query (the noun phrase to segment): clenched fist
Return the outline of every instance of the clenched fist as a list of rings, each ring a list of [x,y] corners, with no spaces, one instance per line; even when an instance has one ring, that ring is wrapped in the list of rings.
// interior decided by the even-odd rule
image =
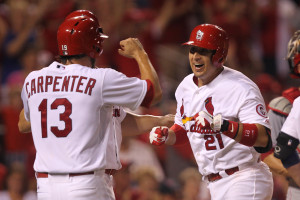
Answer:
[[[159,146],[164,144],[168,136],[169,131],[168,128],[169,127],[163,126],[159,126],[152,128],[152,129],[149,136],[150,143],[153,145]]]
[[[142,45],[138,39],[136,38],[129,38],[121,41],[120,42],[120,47],[121,47],[118,51],[120,55],[130,58],[136,58],[140,52],[146,54]]]

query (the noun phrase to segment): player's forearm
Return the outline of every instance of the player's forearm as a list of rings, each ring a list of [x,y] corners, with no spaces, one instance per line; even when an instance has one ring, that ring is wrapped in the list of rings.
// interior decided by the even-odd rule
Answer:
[[[271,137],[269,137],[265,127],[259,124],[256,124],[256,125],[258,129],[258,136],[256,141],[254,145],[254,146],[259,147],[266,147],[271,139]]]
[[[151,131],[152,128],[156,126],[165,126],[169,127],[173,125],[174,121],[174,115],[157,116],[151,115],[140,115],[133,113],[127,111],[127,114],[125,118],[122,123],[122,131],[124,136],[134,136],[146,133]]]
[[[167,138],[165,144],[170,145],[174,145],[176,141],[176,135],[173,130],[169,129],[168,137]]]
[[[270,154],[266,157],[265,158],[263,161],[264,162],[268,165],[271,170],[272,171],[278,174],[282,175],[287,176],[288,172],[286,168],[285,169],[281,161],[280,160],[280,159],[275,158],[273,154],[274,153]]]
[[[162,94],[162,92],[158,77],[158,76],[146,52],[144,51],[139,51],[135,57],[135,59],[138,64],[141,76],[141,79],[145,80],[147,79],[151,81],[153,85],[154,89],[154,96],[151,104],[153,105],[157,103],[161,100]]]
[[[174,118],[166,116],[160,116],[146,115],[142,115],[140,116],[136,116],[135,119],[136,120],[139,132],[143,133],[151,131],[152,128],[156,126],[165,126],[170,127],[174,122]]]
[[[287,168],[289,176],[292,177],[296,184],[300,187],[300,163],[299,163],[297,164],[296,164],[288,168]]]
[[[22,109],[21,113],[20,111],[18,126],[20,132],[22,133],[26,133],[31,132],[31,126],[30,122],[28,122],[25,118],[24,113],[24,109]]]

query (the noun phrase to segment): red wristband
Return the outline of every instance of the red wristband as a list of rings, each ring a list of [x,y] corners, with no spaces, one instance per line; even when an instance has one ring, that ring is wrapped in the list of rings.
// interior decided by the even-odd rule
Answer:
[[[222,131],[222,128],[221,130],[223,134],[233,139],[235,139],[235,138],[237,135],[239,128],[239,123],[237,122],[232,121],[228,120],[224,120],[223,123],[223,124],[228,123],[228,127],[227,130]]]
[[[245,124],[247,123],[243,124],[243,128],[242,135],[241,139],[239,143],[240,143],[247,146],[252,147],[255,143],[258,136],[258,130],[256,125],[254,124]]]

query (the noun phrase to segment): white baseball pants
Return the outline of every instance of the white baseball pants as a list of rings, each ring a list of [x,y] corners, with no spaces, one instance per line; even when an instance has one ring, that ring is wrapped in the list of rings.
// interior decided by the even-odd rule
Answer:
[[[37,178],[37,192],[38,200],[115,200],[113,189],[113,176],[105,173],[103,169],[91,174],[76,176],[63,175],[53,174],[49,174],[47,178]]]
[[[209,182],[208,187],[210,191],[211,196],[211,200],[271,200],[273,193],[273,180],[272,175],[267,165],[263,162],[259,162],[259,163],[252,165],[241,170],[231,175],[221,179],[214,182]]]

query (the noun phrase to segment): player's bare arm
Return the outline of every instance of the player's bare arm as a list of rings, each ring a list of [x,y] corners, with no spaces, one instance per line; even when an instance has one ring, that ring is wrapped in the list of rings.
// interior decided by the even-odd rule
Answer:
[[[174,145],[176,142],[176,135],[174,131],[170,129],[169,128],[168,137],[167,136],[166,140],[165,144],[170,145]]]
[[[300,173],[299,175],[300,169],[300,163],[297,164],[292,166],[288,168],[287,169],[288,173],[290,176],[291,177],[292,177],[296,184],[300,187]]]
[[[288,172],[286,168],[285,169],[281,161],[279,160],[281,159],[275,158],[273,153],[272,153],[270,154],[263,159],[263,163],[264,161],[269,167],[273,173],[276,173],[280,175],[288,176]]]
[[[169,127],[173,125],[174,123],[174,115],[170,114],[162,116],[146,115],[140,115],[127,111],[127,114],[121,125],[122,127],[122,135],[125,136],[133,136],[149,132],[154,126],[165,126]]]
[[[28,122],[25,118],[24,113],[24,109],[22,109],[21,113],[20,111],[18,126],[20,132],[22,133],[26,133],[31,132],[31,126],[30,122]]]
[[[162,96],[162,91],[159,82],[158,76],[148,56],[139,40],[136,38],[127,38],[129,39],[122,40],[120,43],[120,47],[121,47],[118,51],[121,55],[126,57],[135,59],[138,64],[141,76],[141,79],[146,80],[148,80],[147,79],[151,81],[154,87],[154,96],[151,105],[153,105],[159,102]]]

